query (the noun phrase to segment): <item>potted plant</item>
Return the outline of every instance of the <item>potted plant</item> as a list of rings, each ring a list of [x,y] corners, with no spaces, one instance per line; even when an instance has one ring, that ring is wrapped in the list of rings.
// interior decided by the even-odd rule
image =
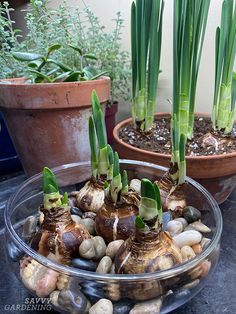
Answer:
[[[48,47],[41,47],[41,51],[23,50],[31,41],[32,33],[28,35],[29,39],[17,44],[12,48],[13,43],[18,41],[18,31],[13,29],[13,23],[9,18],[11,12],[7,4],[3,4],[1,13],[4,14],[4,8],[8,16],[2,16],[2,20],[6,22],[8,35],[5,36],[2,46],[2,58],[10,56],[8,62],[14,59],[23,63],[24,70],[22,74],[26,74],[30,78],[31,82],[23,78],[11,79],[3,79],[0,84],[1,96],[0,102],[4,116],[26,173],[31,175],[40,171],[44,164],[57,165],[75,161],[89,159],[89,146],[87,140],[88,129],[85,127],[91,111],[91,93],[94,88],[101,98],[101,102],[105,104],[110,98],[110,78],[101,76],[105,73],[97,70],[93,62],[96,58],[92,53],[72,44],[66,48],[72,50],[71,54],[75,60],[74,67],[58,60],[56,52],[59,52],[62,46],[56,43]],[[33,1],[30,13],[28,13],[28,22],[32,19],[31,12],[40,5]],[[41,34],[46,25],[42,25]],[[8,68],[5,72],[12,70]],[[13,71],[17,70],[17,66]]]
[[[153,162],[167,166],[171,158],[170,152],[171,142],[171,137],[170,126],[175,116],[182,132],[188,137],[186,154],[187,166],[187,174],[197,180],[207,188],[214,196],[219,203],[222,203],[228,196],[234,187],[236,176],[235,161],[234,145],[230,148],[228,144],[234,142],[235,134],[231,134],[231,140],[227,141],[225,135],[221,141],[221,150],[217,151],[213,148],[216,142],[215,137],[221,135],[214,130],[214,135],[209,137],[209,132],[213,132],[214,120],[212,125],[208,114],[194,114],[194,108],[198,73],[209,7],[209,1],[200,1],[192,6],[188,0],[181,2],[174,2],[174,39],[173,43],[174,55],[174,66],[173,77],[174,79],[172,104],[173,102],[172,116],[169,114],[156,114],[156,125],[150,133],[138,133],[130,124],[130,120],[124,121],[117,126],[114,131],[115,147],[122,157],[140,159]],[[234,26],[235,20],[233,16],[233,7],[226,1],[223,5],[221,28],[224,27],[222,32],[218,30],[216,38],[223,38],[217,43],[222,46],[220,54],[216,54],[216,59],[218,63],[216,70],[216,90],[214,103],[217,103],[219,90],[219,86],[221,79],[227,76],[229,82],[232,77],[232,67],[235,57],[235,51],[232,49],[235,38],[235,30]],[[234,95],[232,92],[232,97],[228,96],[228,100],[229,108],[232,103],[232,109],[223,109],[224,115],[229,117],[228,121],[233,125],[234,107]],[[213,106],[213,117],[216,117],[216,105]],[[226,15],[229,17],[226,23]],[[184,28],[183,32],[179,31]],[[182,42],[183,46],[178,43]],[[225,71],[223,68],[225,63]],[[226,108],[226,104],[222,105]],[[194,118],[195,123],[193,128]]]

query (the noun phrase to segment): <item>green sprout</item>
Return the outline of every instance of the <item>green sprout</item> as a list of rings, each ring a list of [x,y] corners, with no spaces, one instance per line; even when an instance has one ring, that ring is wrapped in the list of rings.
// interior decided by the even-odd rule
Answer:
[[[229,134],[232,130],[234,122],[235,112],[236,79],[236,75],[233,71],[236,51],[236,13],[235,2],[232,0],[224,0],[222,5],[221,20],[221,25],[216,29],[215,48],[215,79],[214,96],[212,112],[212,121],[214,129],[222,131],[226,134]]]

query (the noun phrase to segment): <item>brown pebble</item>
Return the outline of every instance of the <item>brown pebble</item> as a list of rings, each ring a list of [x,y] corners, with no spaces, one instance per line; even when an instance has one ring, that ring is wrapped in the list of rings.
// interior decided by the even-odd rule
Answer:
[[[194,245],[193,244],[192,248],[195,253],[196,254],[200,254],[202,252],[202,248],[201,244],[198,243]]]

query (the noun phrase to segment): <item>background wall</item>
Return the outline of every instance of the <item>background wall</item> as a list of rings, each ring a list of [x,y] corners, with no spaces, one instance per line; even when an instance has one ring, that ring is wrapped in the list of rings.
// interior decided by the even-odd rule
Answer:
[[[214,79],[214,45],[215,31],[220,22],[220,17],[222,0],[212,0],[210,8],[207,28],[206,33],[198,82],[197,99],[197,111],[211,111],[213,95]],[[163,37],[161,66],[162,72],[160,76],[158,99],[158,111],[170,111],[170,105],[167,100],[172,97],[172,30],[173,8],[173,0],[166,0],[164,14]],[[123,48],[130,51],[130,33],[129,29],[130,19],[130,8],[132,0],[84,0],[85,3],[90,6],[106,27],[108,31],[112,24],[112,19],[114,18],[117,11],[121,12],[122,16],[125,20],[125,27],[123,31]],[[84,7],[83,0],[67,0],[68,4],[73,7],[78,6]],[[122,115],[129,116],[129,106],[120,106]],[[51,6],[54,7],[58,6],[62,1],[58,0],[51,0]]]
[[[210,9],[208,22],[199,76],[197,95],[197,110],[210,112],[212,103],[214,80],[214,42],[215,30],[220,21],[221,4],[223,0],[212,0]],[[161,65],[162,72],[160,76],[158,99],[158,111],[170,111],[170,105],[167,100],[172,97],[172,31],[173,9],[173,0],[166,0],[165,3],[164,17],[162,54]],[[89,4],[94,11],[101,19],[104,24],[108,29],[112,24],[111,18],[112,19],[117,11],[121,11],[122,16],[125,20],[125,26],[123,36],[123,48],[130,51],[130,33],[129,29],[130,17],[130,7],[132,0],[85,0],[86,4]],[[68,0],[68,3],[72,6],[83,5],[82,0]],[[51,6],[56,6],[62,1],[52,0]],[[124,107],[122,111],[127,111]]]

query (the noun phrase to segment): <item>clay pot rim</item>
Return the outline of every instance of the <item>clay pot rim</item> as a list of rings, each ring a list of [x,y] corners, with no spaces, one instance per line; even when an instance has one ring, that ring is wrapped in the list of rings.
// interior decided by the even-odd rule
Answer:
[[[171,154],[166,154],[154,152],[152,152],[142,149],[133,146],[127,143],[120,139],[119,135],[119,130],[132,122],[132,118],[128,118],[118,123],[113,130],[113,136],[115,140],[116,141],[121,145],[122,145],[129,149],[135,151],[133,152],[137,151],[140,153],[144,153],[147,155],[155,157],[155,156],[159,156],[165,158],[171,158]],[[186,156],[186,160],[190,161],[201,160],[222,160],[226,158],[229,158],[236,157],[236,152],[232,152],[234,153],[229,153],[216,155],[202,156]],[[162,113],[157,113],[156,112],[155,117],[161,117],[170,116],[170,112],[160,112]],[[209,117],[210,115],[211,114],[205,113],[200,113],[202,112],[195,114],[198,116]]]
[[[110,77],[106,76],[102,76],[98,78],[99,79],[84,81],[66,82],[62,82],[48,83],[50,82],[42,83],[27,83],[26,80],[29,80],[25,77],[1,79],[0,80],[0,87],[8,86],[8,87],[12,86],[13,87],[18,87],[16,86],[23,87],[21,86],[27,87],[31,86],[32,87],[38,86],[43,87],[54,86],[59,88],[62,86],[67,86],[84,84],[87,85],[93,84],[93,82],[110,82]],[[14,82],[16,83],[7,84],[3,82]],[[24,81],[25,79],[25,83]]]

